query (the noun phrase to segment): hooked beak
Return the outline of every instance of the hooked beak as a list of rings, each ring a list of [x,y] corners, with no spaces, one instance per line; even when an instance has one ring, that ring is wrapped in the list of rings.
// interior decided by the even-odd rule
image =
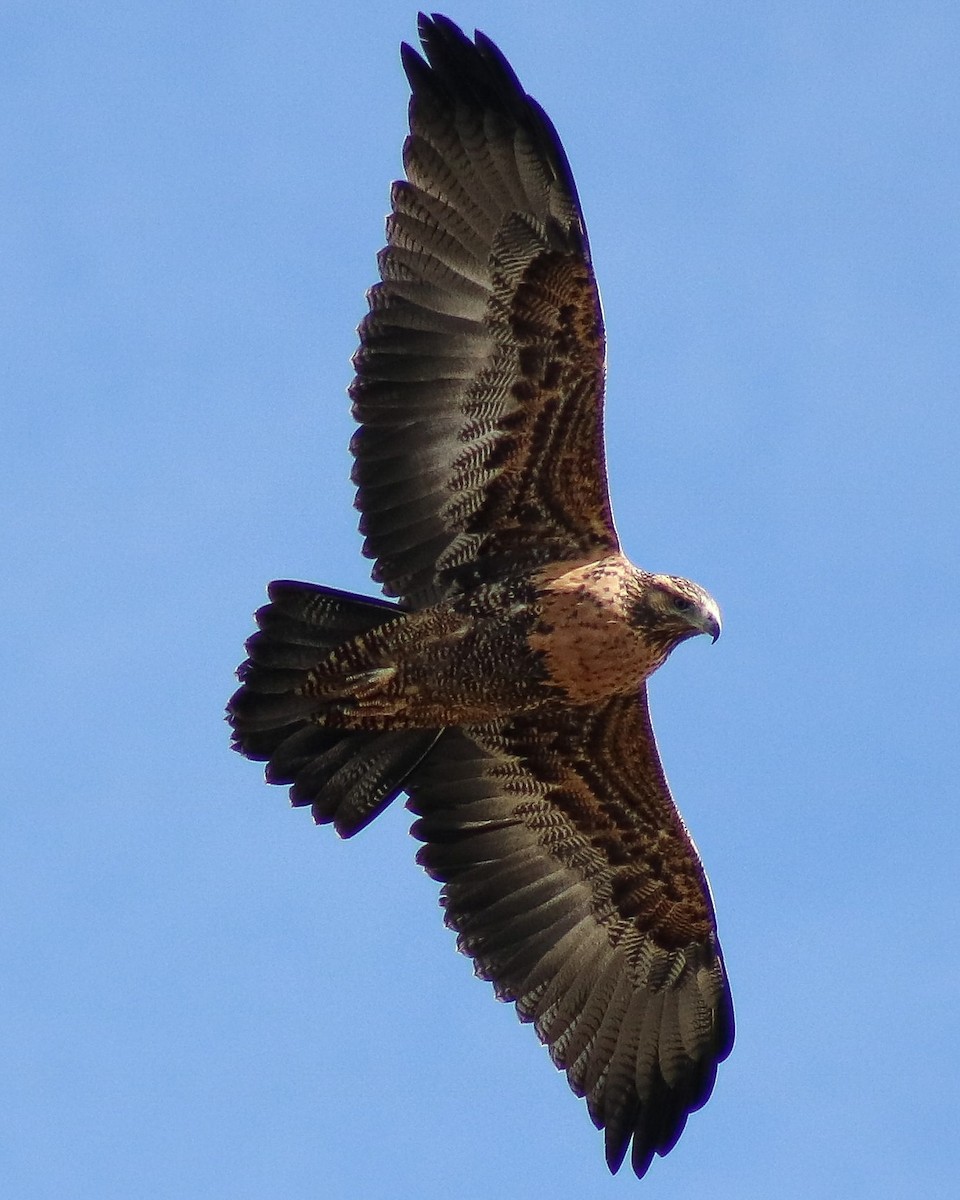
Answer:
[[[703,604],[697,615],[698,619],[695,621],[696,629],[710,636],[714,644],[721,634],[722,625],[719,610],[715,603]]]

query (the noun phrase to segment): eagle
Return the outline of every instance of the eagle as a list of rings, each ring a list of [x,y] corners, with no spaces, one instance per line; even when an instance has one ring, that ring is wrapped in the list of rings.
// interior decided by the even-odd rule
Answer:
[[[419,863],[440,883],[445,919],[480,975],[531,1024],[604,1136],[607,1165],[615,1173],[629,1151],[637,1177],[676,1144],[690,1112],[704,1105],[734,1038],[733,1010],[708,881],[662,770],[648,709],[646,681],[678,644],[695,635],[720,636],[718,603],[695,582],[637,568],[621,552],[608,497],[602,430],[605,345],[600,299],[574,180],[556,130],[495,45],[481,32],[470,38],[446,17],[419,15],[420,53],[403,43],[400,54],[411,90],[403,179],[393,184],[386,239],[360,331],[350,395],[358,426],[350,444],[364,550],[387,600],[300,582],[271,582],[227,712],[237,751],[265,764],[268,783],[290,785],[291,800],[350,838],[404,791],[414,814]]]

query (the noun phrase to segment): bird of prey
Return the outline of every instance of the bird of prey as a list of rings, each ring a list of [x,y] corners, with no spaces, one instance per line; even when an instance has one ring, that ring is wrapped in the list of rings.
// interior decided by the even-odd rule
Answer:
[[[585,228],[570,167],[553,125],[492,42],[479,31],[472,42],[445,16],[419,16],[422,55],[404,43],[400,54],[412,91],[403,160],[406,178],[394,184],[378,283],[370,289],[350,393],[358,426],[351,445],[365,552],[389,602],[289,580],[271,583],[228,712],[237,751],[266,765],[266,777],[346,838],[363,828],[402,790],[414,814],[420,864],[441,884],[445,918],[481,976],[531,1024],[605,1136],[606,1163],[616,1172],[630,1147],[637,1176],[675,1145],[690,1112],[704,1104],[733,1041],[733,1013],[708,883],[661,767],[648,712],[646,680],[685,638],[721,632],[718,606],[697,583],[636,568],[622,554],[610,511],[603,452],[604,330]]]

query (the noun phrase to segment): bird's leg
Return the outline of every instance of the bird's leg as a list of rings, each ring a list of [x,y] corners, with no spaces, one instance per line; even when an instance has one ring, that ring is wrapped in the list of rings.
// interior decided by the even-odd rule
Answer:
[[[472,597],[468,600],[411,613],[345,642],[308,673],[298,690],[303,698],[317,701],[311,716],[321,724],[343,729],[436,728],[445,726],[483,723],[542,704],[550,696],[541,655],[528,644],[527,635],[535,617],[535,609],[506,616]]]

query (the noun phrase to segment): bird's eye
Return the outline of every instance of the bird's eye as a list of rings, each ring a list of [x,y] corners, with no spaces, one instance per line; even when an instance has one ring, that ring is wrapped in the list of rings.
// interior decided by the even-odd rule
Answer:
[[[677,596],[674,600],[674,606],[677,611],[686,612],[693,608],[693,602],[690,598],[683,596]]]

